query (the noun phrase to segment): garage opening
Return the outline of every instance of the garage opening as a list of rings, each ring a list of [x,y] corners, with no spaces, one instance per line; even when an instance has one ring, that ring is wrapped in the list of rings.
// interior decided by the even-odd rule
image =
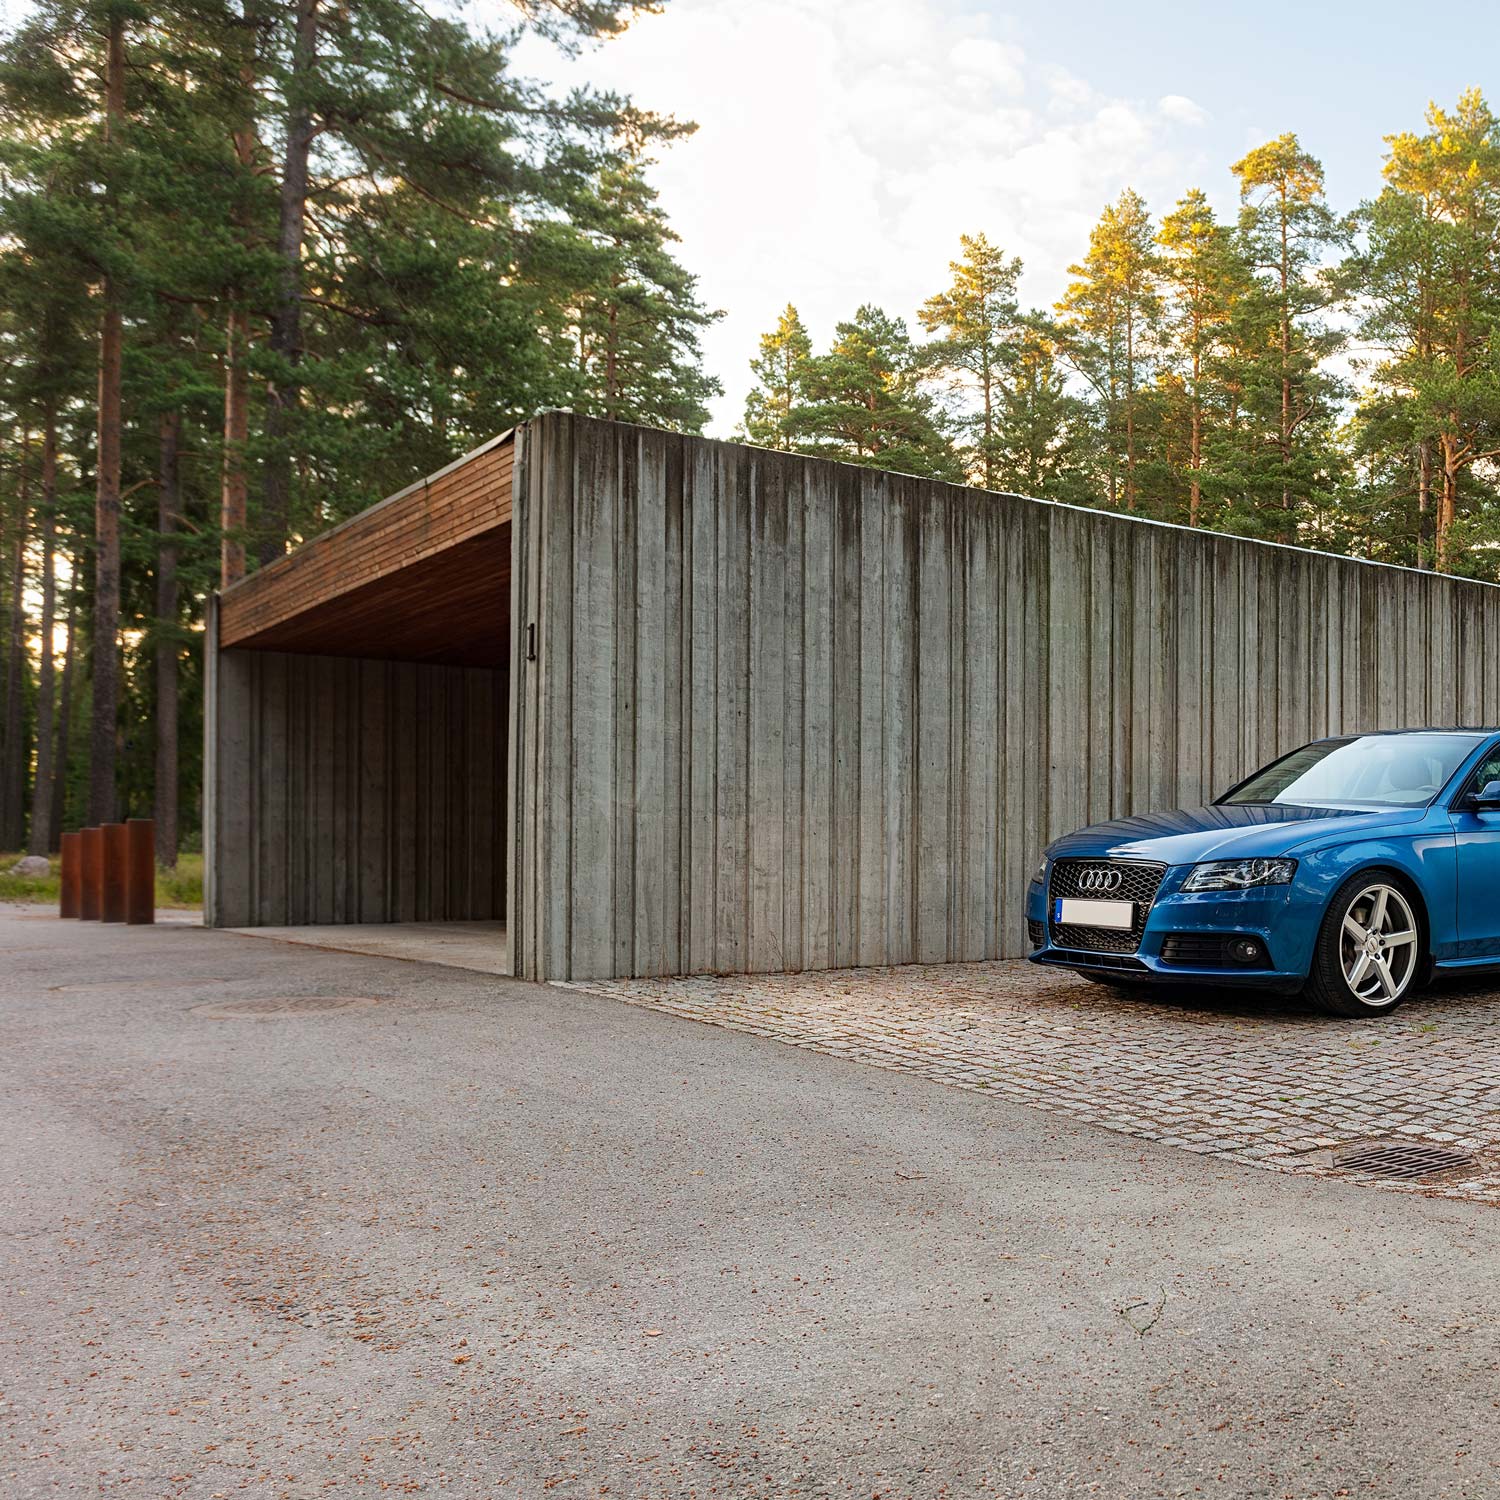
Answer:
[[[207,918],[215,927],[300,928],[299,937],[317,943],[320,928],[339,928],[337,945],[408,957],[425,957],[423,942],[463,950],[505,972],[507,775],[511,685],[510,531],[512,444],[509,433],[312,541],[224,592],[210,623],[209,840]]]

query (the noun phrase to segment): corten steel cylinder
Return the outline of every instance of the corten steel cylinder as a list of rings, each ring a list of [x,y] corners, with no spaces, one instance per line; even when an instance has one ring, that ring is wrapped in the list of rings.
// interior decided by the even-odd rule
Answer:
[[[109,823],[102,826],[102,864],[103,870],[100,917],[102,921],[123,923],[126,919],[126,882],[128,866],[128,838],[126,825],[122,823]]]
[[[80,864],[80,918],[87,920],[99,920],[102,906],[102,831],[97,827],[83,829],[79,836]]]
[[[61,834],[60,918],[78,918],[81,914],[81,835],[75,832]]]
[[[126,922],[133,925],[154,923],[155,869],[154,846],[154,821],[150,819],[129,819],[126,826],[127,860],[126,895]]]

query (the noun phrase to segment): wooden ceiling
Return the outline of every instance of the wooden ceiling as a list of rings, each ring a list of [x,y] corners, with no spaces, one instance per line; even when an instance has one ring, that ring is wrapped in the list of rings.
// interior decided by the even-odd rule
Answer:
[[[225,591],[220,604],[220,647],[493,667],[509,662],[512,436],[507,434],[324,534]]]

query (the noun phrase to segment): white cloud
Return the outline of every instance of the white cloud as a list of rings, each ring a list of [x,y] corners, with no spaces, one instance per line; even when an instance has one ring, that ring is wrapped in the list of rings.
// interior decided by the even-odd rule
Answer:
[[[550,55],[525,57],[523,71],[569,83],[581,79],[629,93],[642,105],[700,122],[695,136],[665,151],[653,175],[706,301],[729,314],[705,339],[707,363],[727,387],[715,413],[715,430],[726,433],[739,417],[757,340],[789,300],[798,306],[818,342],[865,300],[914,320],[919,303],[943,285],[960,233],[980,231],[1027,262],[1023,293],[1038,304],[1055,301],[1102,207],[1131,185],[1159,209],[1180,193],[1198,164],[1191,127],[1202,112],[1179,95],[1153,103],[1101,90],[1052,59],[1027,57],[972,0],[756,0],[673,0],[662,14],[641,18],[626,34],[565,67]]]
[[[1206,111],[1193,100],[1185,96],[1173,94],[1162,97],[1158,103],[1158,111],[1165,119],[1189,126],[1204,124],[1208,117]]]
[[[1018,49],[991,38],[974,36],[955,43],[948,53],[948,61],[957,83],[966,84],[976,79],[1017,95],[1024,92],[1023,56]]]

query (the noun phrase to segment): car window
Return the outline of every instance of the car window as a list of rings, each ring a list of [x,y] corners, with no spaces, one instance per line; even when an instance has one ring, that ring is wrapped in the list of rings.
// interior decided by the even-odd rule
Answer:
[[[1471,790],[1477,792],[1494,780],[1500,780],[1500,746],[1497,746],[1482,759],[1471,783]]]
[[[1405,734],[1364,736],[1319,742],[1304,747],[1260,771],[1223,800],[1231,804],[1326,806],[1422,807],[1437,796],[1482,738],[1458,734]]]

